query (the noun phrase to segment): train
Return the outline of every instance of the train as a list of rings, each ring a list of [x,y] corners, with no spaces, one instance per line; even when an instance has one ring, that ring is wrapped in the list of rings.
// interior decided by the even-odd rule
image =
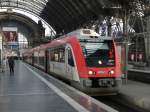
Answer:
[[[41,45],[34,48],[30,49],[22,54],[23,56],[23,60],[28,63],[43,70],[51,75],[59,77],[70,82],[71,86],[75,87],[81,91],[91,95],[110,95],[117,94],[120,89],[121,85],[121,71],[120,60],[118,52],[116,45],[114,41],[111,37],[102,37],[93,30],[89,29],[79,29],[62,36],[58,38],[53,40],[46,44]]]

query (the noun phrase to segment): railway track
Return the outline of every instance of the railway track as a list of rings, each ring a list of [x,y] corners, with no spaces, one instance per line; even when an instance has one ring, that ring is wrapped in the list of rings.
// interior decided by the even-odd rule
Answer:
[[[96,99],[101,102],[102,102],[107,105],[108,105],[113,108],[119,111],[120,112],[149,112],[145,110],[143,110],[140,108],[130,104],[122,99],[121,99],[119,95],[115,95],[117,96],[98,96],[94,97],[96,96],[92,97]]]

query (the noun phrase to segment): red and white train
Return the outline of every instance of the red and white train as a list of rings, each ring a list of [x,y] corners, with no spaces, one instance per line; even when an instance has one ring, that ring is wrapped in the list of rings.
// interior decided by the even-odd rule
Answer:
[[[81,29],[72,32],[68,34],[54,40],[47,44],[39,46],[35,48],[31,49],[24,53],[23,54],[24,61],[25,61],[51,74],[56,75],[64,79],[68,80],[71,84],[73,86],[84,92],[88,93],[89,94],[114,94],[118,92],[121,85],[121,69],[119,57],[117,49],[115,44],[112,38],[100,37],[97,33],[92,30],[88,29]]]

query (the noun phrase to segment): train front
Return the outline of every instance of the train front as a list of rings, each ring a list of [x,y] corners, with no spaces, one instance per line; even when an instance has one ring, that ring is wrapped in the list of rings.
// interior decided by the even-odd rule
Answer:
[[[85,65],[83,67],[83,62],[80,68],[79,72],[80,76],[80,89],[85,92],[89,94],[102,95],[116,94],[121,86],[121,73],[120,62],[117,50],[114,42],[113,39],[109,38],[102,38],[95,36],[88,36],[84,38],[81,38],[80,41],[80,45],[82,50],[83,60]],[[81,62],[82,58],[81,60],[80,58],[80,64]]]

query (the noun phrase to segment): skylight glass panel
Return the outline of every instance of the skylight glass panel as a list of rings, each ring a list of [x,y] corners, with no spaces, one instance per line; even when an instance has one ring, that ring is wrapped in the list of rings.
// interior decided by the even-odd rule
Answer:
[[[31,12],[35,12],[37,15],[37,12],[39,16],[40,14],[46,5],[48,1],[49,0],[0,0],[1,10],[4,6],[6,9],[6,7],[10,8],[14,8],[15,10],[15,8],[26,9],[29,11],[31,10]]]

